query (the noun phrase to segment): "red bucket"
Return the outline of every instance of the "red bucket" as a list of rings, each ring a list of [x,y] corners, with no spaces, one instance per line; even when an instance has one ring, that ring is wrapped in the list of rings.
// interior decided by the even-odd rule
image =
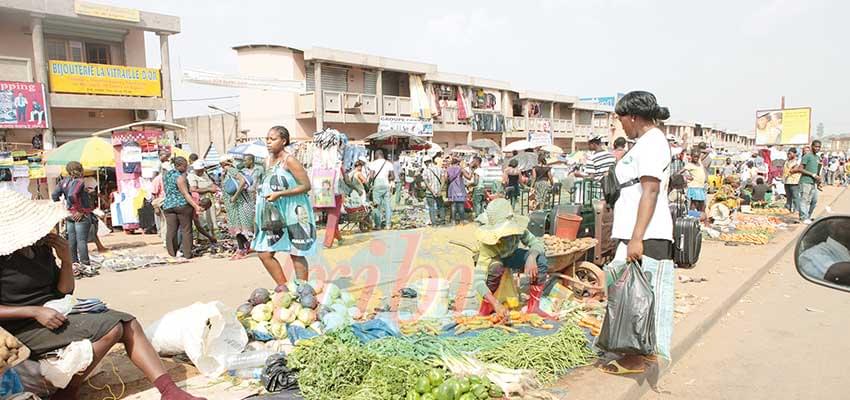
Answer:
[[[581,216],[573,214],[563,214],[557,216],[557,220],[555,236],[569,240],[575,240],[581,225],[583,219]]]

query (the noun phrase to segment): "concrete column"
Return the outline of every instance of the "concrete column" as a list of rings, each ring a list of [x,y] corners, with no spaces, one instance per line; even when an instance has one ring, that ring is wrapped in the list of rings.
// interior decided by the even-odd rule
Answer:
[[[384,115],[383,106],[383,91],[382,74],[382,70],[378,68],[377,73],[376,91],[377,101],[377,112],[379,117]]]
[[[35,70],[35,81],[44,84],[46,88],[46,94],[44,108],[46,114],[46,118],[49,123],[48,128],[42,130],[44,150],[50,150],[56,147],[55,137],[53,127],[52,113],[50,105],[50,97],[49,82],[48,65],[44,43],[43,26],[43,16],[39,15],[32,15],[31,26],[33,47]]]
[[[165,102],[165,120],[169,122],[173,122],[173,112],[172,91],[170,67],[170,59],[169,44],[168,40],[169,34],[165,33],[157,33],[160,40],[161,66],[162,92],[162,97]]]
[[[314,66],[315,76],[315,106],[316,130],[321,132],[324,128],[324,105],[321,68],[322,66],[320,62],[315,62]],[[380,75],[379,73],[378,87],[380,87]]]

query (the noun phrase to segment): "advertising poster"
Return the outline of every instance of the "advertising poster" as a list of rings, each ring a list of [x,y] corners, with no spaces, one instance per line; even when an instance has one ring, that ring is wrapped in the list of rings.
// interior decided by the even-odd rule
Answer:
[[[0,129],[25,129],[48,128],[47,114],[45,110],[45,87],[41,83],[6,81],[0,81]]]
[[[335,196],[334,192],[335,173],[335,169],[313,169],[311,178],[312,186],[311,194],[313,207],[318,208],[330,208],[335,207]]]
[[[800,145],[807,144],[810,139],[811,113],[811,108],[790,108],[792,109],[761,110],[756,112],[756,145]]]
[[[553,140],[551,132],[547,132],[529,132],[527,140],[531,143],[532,147],[538,147],[553,144]]]

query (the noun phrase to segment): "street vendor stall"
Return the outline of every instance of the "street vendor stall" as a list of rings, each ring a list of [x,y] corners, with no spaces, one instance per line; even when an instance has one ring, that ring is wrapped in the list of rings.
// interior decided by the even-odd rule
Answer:
[[[112,199],[111,212],[113,227],[119,227],[127,233],[142,229],[149,232],[154,229],[153,210],[151,203],[152,182],[154,177],[160,173],[161,167],[158,152],[163,149],[171,150],[175,144],[166,131],[185,130],[184,126],[163,121],[143,121],[107,129],[93,133],[93,138],[109,135],[111,140],[110,150],[103,155],[111,153],[116,173],[117,189]]]

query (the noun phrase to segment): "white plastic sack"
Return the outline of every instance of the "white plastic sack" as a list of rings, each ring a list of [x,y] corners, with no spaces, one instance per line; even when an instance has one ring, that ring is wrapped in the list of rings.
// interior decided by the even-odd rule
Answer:
[[[49,301],[42,306],[45,307],[50,308],[66,316],[69,315],[73,308],[77,303],[77,299],[70,295],[65,295],[63,298]]]
[[[43,359],[39,361],[41,373],[47,381],[57,388],[65,388],[76,373],[84,370],[89,367],[93,360],[93,352],[92,343],[86,339],[79,341],[73,342],[64,348],[58,351],[58,358],[53,358]]]
[[[187,307],[169,312],[145,329],[146,335],[150,340],[155,350],[161,355],[168,356],[185,353],[202,374],[211,377],[219,376],[225,371],[227,358],[242,352],[249,341],[247,334],[237,319],[234,311],[226,308],[222,302],[211,302],[209,303],[195,303]]]
[[[112,233],[111,229],[109,228],[103,220],[99,219],[98,220],[97,233],[96,233],[98,237],[100,237],[108,235]]]

